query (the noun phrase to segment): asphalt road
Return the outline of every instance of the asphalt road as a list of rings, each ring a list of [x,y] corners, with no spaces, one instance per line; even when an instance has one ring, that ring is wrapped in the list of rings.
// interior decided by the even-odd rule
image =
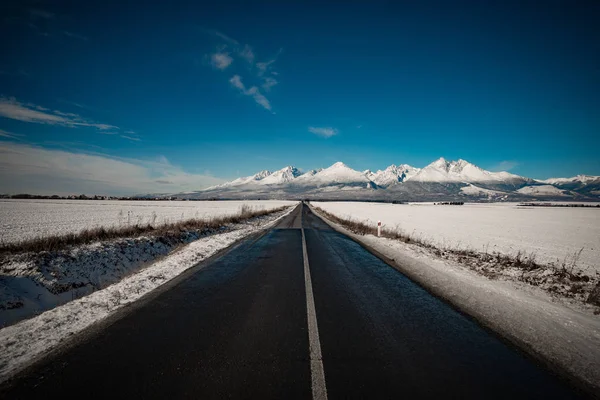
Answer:
[[[87,333],[76,344],[56,353],[27,370],[3,388],[2,398],[267,398],[385,398],[559,399],[577,398],[577,394],[562,381],[420,287],[348,238],[332,230],[305,207],[300,207],[260,238],[249,238],[171,287],[127,313],[109,325]]]

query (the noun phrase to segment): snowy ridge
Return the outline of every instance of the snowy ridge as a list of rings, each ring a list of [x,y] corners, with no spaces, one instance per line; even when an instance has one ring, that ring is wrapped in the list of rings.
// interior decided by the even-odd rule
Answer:
[[[334,184],[361,184],[367,188],[374,187],[373,182],[364,174],[349,167],[341,162],[336,162],[331,166],[312,175],[301,175],[293,184],[306,185],[326,186]]]
[[[400,165],[391,165],[384,170],[378,170],[375,174],[368,169],[366,176],[379,186],[384,187],[403,182],[411,178],[421,170],[406,164],[402,164]]]
[[[551,184],[551,185],[571,183],[580,183],[584,185],[597,181],[600,181],[600,176],[579,175],[569,178],[551,178],[544,180],[538,180],[538,182]]]
[[[493,173],[482,169],[464,160],[460,159],[457,161],[447,161],[442,157],[427,166],[408,179],[420,182],[462,182],[467,183],[497,181],[504,181],[514,179],[523,179],[522,177],[505,172]]]
[[[281,184],[290,182],[302,174],[296,167],[288,166],[267,176],[256,181],[260,184]]]
[[[555,178],[544,180],[536,180],[506,172],[493,172],[485,170],[463,159],[452,162],[441,157],[423,168],[418,168],[405,164],[393,164],[382,170],[373,171],[368,169],[361,172],[353,169],[342,162],[337,162],[325,169],[316,169],[303,173],[295,166],[288,166],[275,172],[264,171],[189,194],[183,197],[196,198],[237,198],[251,196],[274,198],[306,196],[313,198],[352,198],[387,199],[400,197],[409,201],[434,201],[444,198],[460,199],[465,197],[484,198],[506,201],[510,198],[514,200],[531,200],[538,197],[545,200],[552,198],[563,199],[568,197],[580,200],[596,200],[600,195],[600,177],[596,176],[579,175],[572,178]]]

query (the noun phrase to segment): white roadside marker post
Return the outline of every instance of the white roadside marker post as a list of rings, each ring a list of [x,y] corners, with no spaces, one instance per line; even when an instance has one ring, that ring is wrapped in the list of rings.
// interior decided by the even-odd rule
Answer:
[[[381,222],[382,221],[378,220],[377,232],[377,236],[380,237],[381,237]]]

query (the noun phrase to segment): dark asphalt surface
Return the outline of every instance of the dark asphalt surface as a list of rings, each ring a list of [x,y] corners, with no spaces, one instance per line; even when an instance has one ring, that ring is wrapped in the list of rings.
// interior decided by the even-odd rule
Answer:
[[[300,226],[304,226],[318,323],[327,391],[330,399],[355,398],[397,398],[554,399],[577,398],[576,394],[560,380],[418,286],[350,239],[332,230],[305,207],[300,207],[260,238],[249,238],[181,281],[104,328],[85,335],[80,342],[38,363],[1,389],[0,398],[279,398],[312,398],[306,299]]]

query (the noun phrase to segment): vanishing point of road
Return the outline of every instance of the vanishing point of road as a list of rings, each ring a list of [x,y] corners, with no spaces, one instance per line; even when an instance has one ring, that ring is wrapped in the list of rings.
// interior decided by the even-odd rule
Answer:
[[[344,399],[349,398],[566,399],[581,396],[563,381],[413,282],[347,237],[333,230],[302,203],[273,229],[244,240],[218,256],[196,266],[156,293],[120,312],[118,316],[83,334],[73,342],[23,372],[3,388],[2,398],[172,398]]]

